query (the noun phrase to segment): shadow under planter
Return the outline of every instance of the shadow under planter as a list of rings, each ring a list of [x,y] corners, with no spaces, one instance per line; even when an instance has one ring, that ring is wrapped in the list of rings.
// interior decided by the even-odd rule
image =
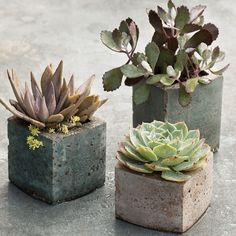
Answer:
[[[173,123],[180,121],[184,121],[190,129],[199,129],[202,136],[211,147],[213,151],[217,151],[219,147],[220,138],[221,116],[223,81],[223,77],[218,77],[209,84],[205,85],[199,84],[193,94],[191,103],[187,106],[183,107],[179,104],[178,99],[179,89],[178,85],[167,88],[163,88],[151,86],[151,89],[149,98],[145,103],[138,105],[133,104],[133,127],[135,127],[143,122],[152,122],[153,120],[166,121]],[[133,86],[133,93],[134,93],[138,86]]]
[[[26,123],[16,118],[8,118],[8,136],[9,140],[8,153],[8,158],[9,178],[12,183],[30,195],[51,204],[53,204],[74,199],[84,195],[104,185],[105,179],[105,166],[106,144],[106,123],[102,120],[94,117],[91,121],[84,124],[80,127],[74,128],[67,134],[51,134],[44,132],[40,133],[38,139],[43,141],[44,146],[34,150],[29,150],[26,139],[30,134]]]
[[[142,174],[132,171],[118,163],[115,169],[115,184],[116,188],[115,195],[115,205],[116,217],[134,224],[153,229],[164,231],[178,232],[182,233],[189,229],[204,213],[207,209],[211,201],[213,185],[213,155],[211,152],[207,159],[206,165],[201,169],[191,172],[191,178],[187,181],[183,183],[172,182],[161,179],[160,174]]]

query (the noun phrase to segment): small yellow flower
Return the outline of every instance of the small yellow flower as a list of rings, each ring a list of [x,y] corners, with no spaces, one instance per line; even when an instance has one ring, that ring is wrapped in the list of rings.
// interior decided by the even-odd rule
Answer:
[[[28,136],[27,139],[27,143],[29,147],[29,149],[35,150],[36,149],[41,148],[39,147],[43,146],[43,142],[39,140],[38,140],[32,136]]]
[[[63,124],[59,129],[62,133],[67,134],[69,133],[68,126]]]
[[[28,127],[30,131],[33,136],[38,136],[40,132],[39,128],[36,127],[31,124],[28,126]]]
[[[48,131],[48,133],[52,134],[55,133],[55,129],[53,128],[49,128]]]
[[[71,116],[70,121],[71,123],[75,123],[80,121],[80,117],[78,116]]]

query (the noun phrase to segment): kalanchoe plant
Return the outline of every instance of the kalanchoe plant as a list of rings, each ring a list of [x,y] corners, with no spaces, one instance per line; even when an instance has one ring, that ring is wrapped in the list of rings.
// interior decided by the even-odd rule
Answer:
[[[112,32],[106,31],[101,31],[101,39],[104,44],[113,51],[126,54],[128,58],[127,62],[123,65],[109,71],[104,74],[103,79],[104,89],[107,91],[112,91],[120,87],[124,75],[126,77],[125,84],[131,86],[138,84],[139,88],[134,95],[134,103],[139,104],[144,102],[149,98],[150,85],[169,86],[179,84],[179,101],[182,106],[186,106],[190,103],[192,94],[199,83],[208,84],[215,78],[211,75],[221,75],[228,68],[229,64],[219,70],[213,69],[214,65],[224,59],[224,54],[218,46],[214,47],[210,47],[213,41],[217,39],[218,35],[218,29],[215,25],[210,23],[204,24],[204,18],[203,13],[206,7],[201,5],[195,6],[190,10],[185,6],[176,7],[171,0],[168,3],[168,11],[164,10],[162,7],[158,6],[156,11],[150,10],[148,15],[150,24],[152,25],[155,31],[151,41],[145,48],[145,53],[135,52],[139,35],[139,30],[134,21],[129,18],[121,23],[119,27]]]
[[[206,162],[210,149],[208,145],[204,143],[205,139],[200,139],[200,134],[199,130],[189,130],[184,122],[180,122],[173,124],[166,122],[154,121],[151,123],[144,123],[136,128],[131,130],[130,132],[120,144],[120,148],[117,154],[117,159],[123,164],[130,169],[142,173],[147,173],[162,172],[161,177],[166,180],[178,182],[183,182],[191,178],[191,176],[182,172],[190,172],[199,168],[203,167]]]
[[[0,103],[15,116],[31,124],[29,128],[31,135],[28,137],[27,142],[32,149],[38,148],[43,145],[40,141],[36,139],[41,129],[45,129],[50,133],[57,131],[67,134],[69,129],[79,125],[84,122],[89,121],[96,110],[106,102],[106,100],[100,100],[99,96],[95,95],[90,95],[91,86],[95,76],[91,77],[87,80],[76,90],[74,86],[74,77],[72,75],[68,83],[62,78],[63,66],[63,62],[61,61],[54,73],[51,65],[46,67],[41,77],[41,86],[39,86],[32,72],[31,73],[31,91],[27,83],[25,83],[25,87],[23,88],[14,70],[7,72],[10,83],[16,98],[16,101],[11,99],[9,100],[10,104],[4,99],[0,97]]]

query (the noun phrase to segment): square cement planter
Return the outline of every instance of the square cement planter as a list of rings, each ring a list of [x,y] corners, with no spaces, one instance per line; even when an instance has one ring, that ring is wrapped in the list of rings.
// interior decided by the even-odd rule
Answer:
[[[29,150],[25,140],[29,134],[26,123],[18,119],[12,118],[8,118],[8,124],[9,152],[8,156],[9,176],[10,181],[25,192],[34,197],[52,204],[74,199],[84,195],[102,186],[105,180],[105,166],[106,144],[106,126],[105,122],[97,118],[93,118],[91,122],[85,123],[82,127],[74,128],[67,134],[51,134],[42,132],[38,138],[43,141],[44,146],[36,150]]]
[[[152,122],[153,120],[168,121],[172,123],[180,121],[184,121],[190,129],[199,129],[203,137],[206,138],[206,142],[210,145],[213,151],[217,151],[219,146],[220,138],[221,116],[222,95],[223,85],[223,77],[219,77],[207,85],[199,84],[193,94],[191,103],[186,107],[181,106],[178,101],[178,87],[168,88],[152,87],[148,101],[142,104],[138,105],[133,104],[133,126],[135,127],[143,122]],[[136,87],[133,87],[133,92],[135,91]]]
[[[134,224],[153,229],[164,231],[178,232],[182,233],[189,229],[203,214],[207,209],[211,200],[213,184],[213,156],[211,152],[207,159],[207,163],[205,167],[194,172],[191,172],[192,178],[183,183],[172,182],[161,179],[159,174],[154,174],[150,175],[137,173],[130,170],[118,163],[115,170],[115,184],[116,188],[115,197],[115,205],[116,217]]]

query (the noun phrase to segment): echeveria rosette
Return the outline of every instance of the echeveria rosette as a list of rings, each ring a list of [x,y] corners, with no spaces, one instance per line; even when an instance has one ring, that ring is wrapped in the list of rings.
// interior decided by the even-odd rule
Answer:
[[[121,26],[112,32],[104,31],[101,34],[101,40],[110,49],[117,52],[124,53],[128,56],[128,60],[124,65],[106,72],[103,77],[104,90],[108,91],[112,91],[120,87],[123,77],[125,77],[125,85],[130,86],[136,85],[135,93],[133,97],[135,104],[140,104],[146,101],[149,96],[151,86],[170,87],[177,84],[179,85],[179,103],[183,106],[187,106],[191,101],[192,94],[195,90],[199,83],[204,84],[208,84],[215,78],[214,75],[221,76],[229,65],[217,70],[213,68],[216,64],[224,59],[224,54],[218,46],[210,48],[211,44],[217,39],[219,33],[218,29],[215,25],[210,23],[204,24],[204,18],[203,13],[206,7],[202,5],[198,5],[189,10],[186,6],[176,7],[173,2],[169,0],[167,4],[167,11],[158,5],[157,10],[150,10],[148,14],[149,21],[155,31],[151,41],[146,47],[144,53],[135,52],[139,34],[137,25],[130,18],[121,22]]]
[[[39,128],[52,127],[58,126],[62,122],[67,121],[74,116],[79,117],[81,123],[88,121],[92,116],[96,110],[106,102],[106,100],[100,100],[99,96],[95,95],[90,95],[91,86],[95,76],[92,76],[77,88],[75,88],[73,74],[68,83],[63,78],[63,62],[61,61],[54,73],[51,65],[47,66],[42,75],[39,86],[32,72],[31,73],[31,90],[26,82],[24,88],[13,69],[10,73],[8,70],[8,77],[12,88],[16,98],[16,101],[11,99],[9,100],[10,104],[2,98],[0,98],[0,103],[15,116],[26,121]]]
[[[191,175],[187,174],[187,172],[191,173],[191,171],[201,168],[206,164],[207,158],[211,148],[206,144],[204,139],[201,139],[199,130],[189,130],[184,122],[179,122],[175,124],[172,124],[168,122],[154,121],[151,123],[144,123],[136,128],[131,130],[130,132],[120,144],[119,150],[117,154],[117,160],[130,169],[136,172],[150,174],[156,172],[161,172],[161,177],[166,180],[178,182],[184,182],[191,178]]]

